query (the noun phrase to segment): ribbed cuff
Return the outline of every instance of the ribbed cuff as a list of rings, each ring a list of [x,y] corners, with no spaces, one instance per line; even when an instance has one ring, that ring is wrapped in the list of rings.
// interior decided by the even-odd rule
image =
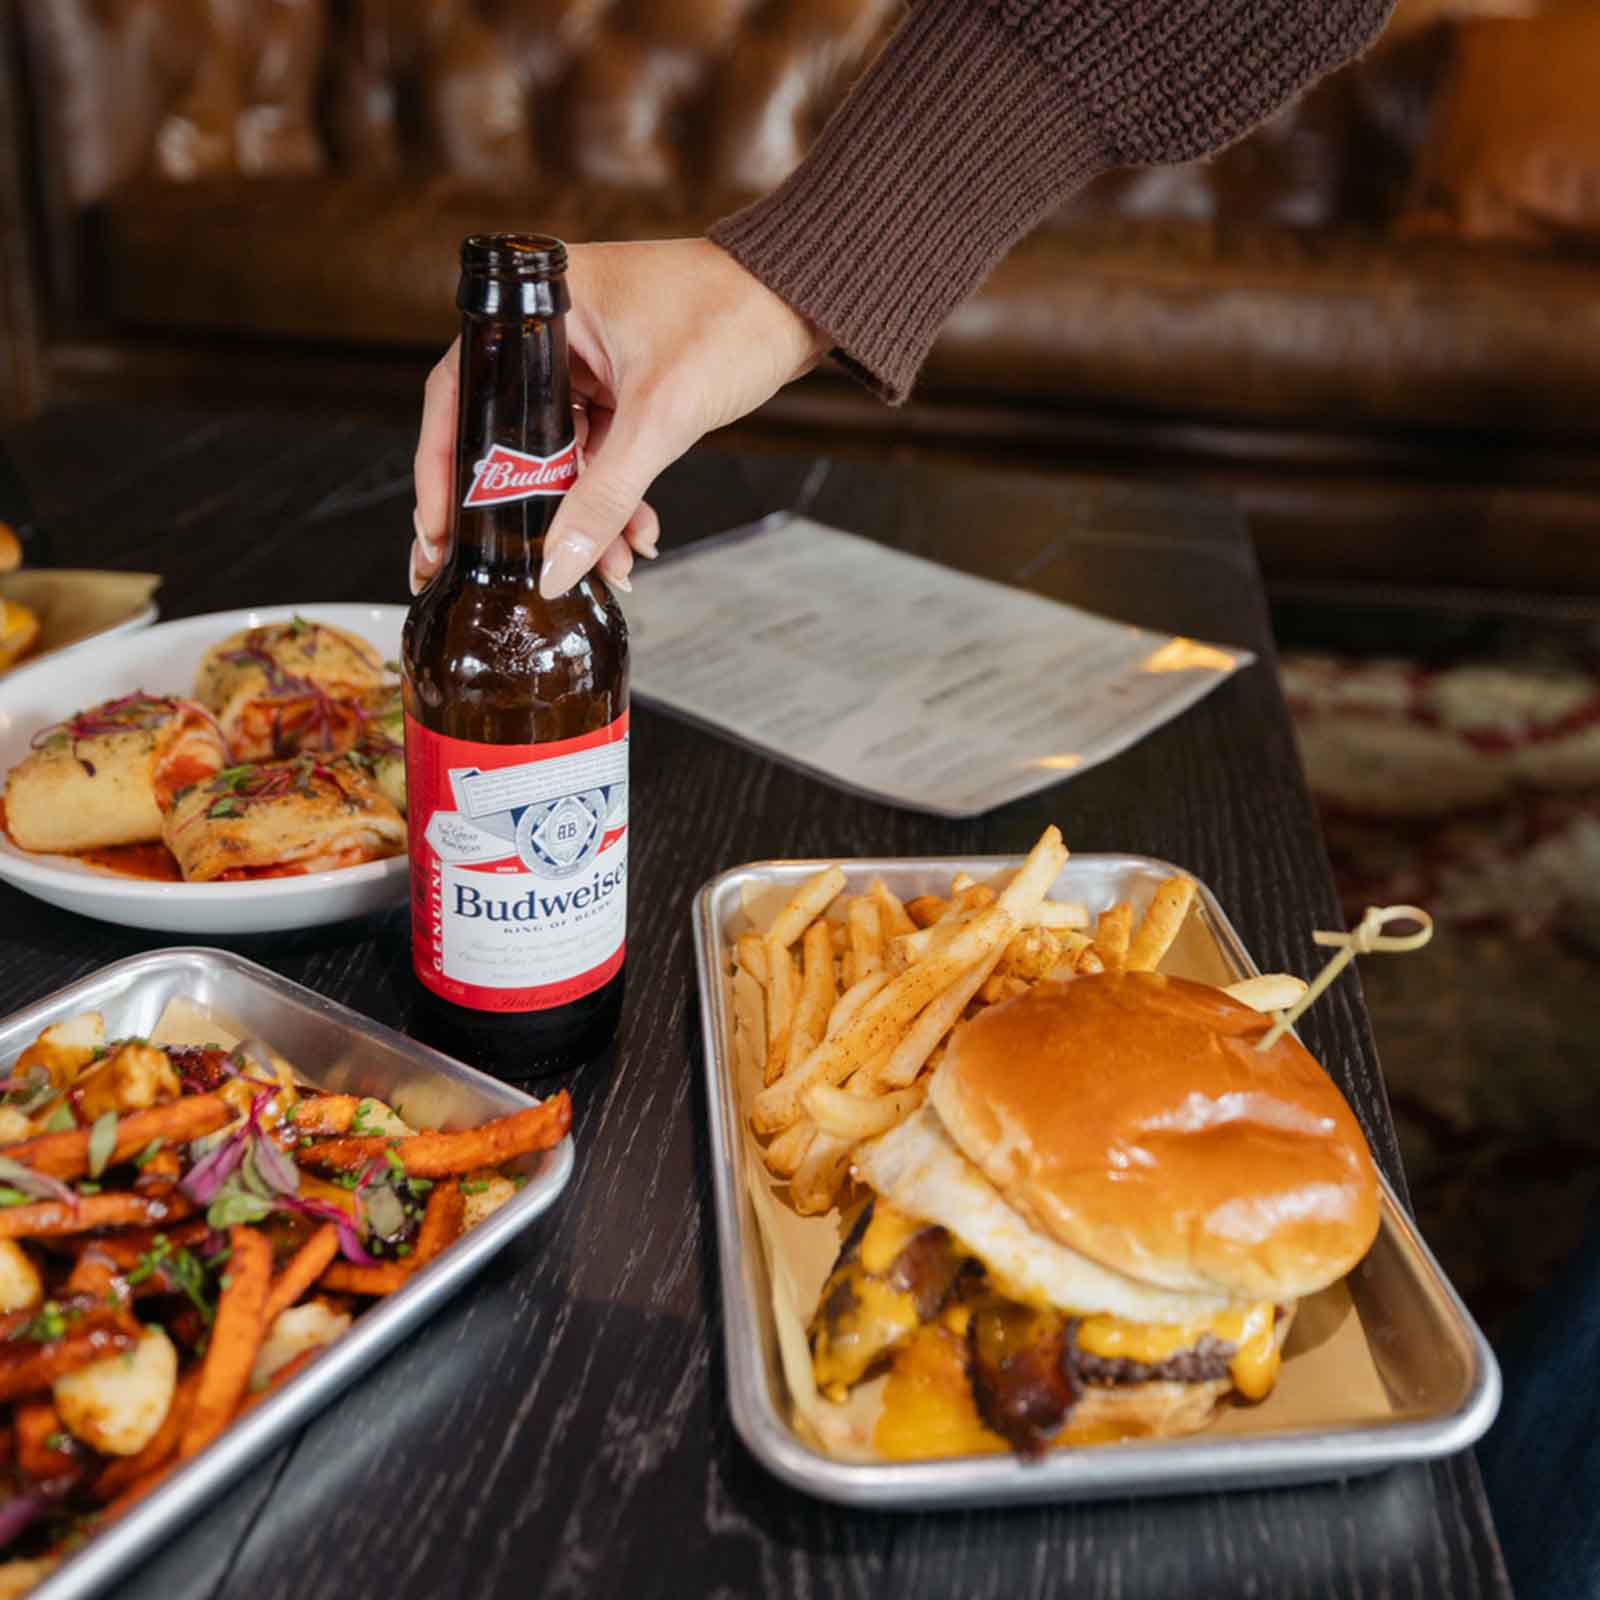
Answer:
[[[1017,240],[1067,196],[1114,161],[1095,129],[1092,110],[995,15],[974,0],[921,0],[829,123],[801,166],[774,193],[713,227],[710,237],[835,341],[835,357],[893,404],[904,400],[941,324]]]

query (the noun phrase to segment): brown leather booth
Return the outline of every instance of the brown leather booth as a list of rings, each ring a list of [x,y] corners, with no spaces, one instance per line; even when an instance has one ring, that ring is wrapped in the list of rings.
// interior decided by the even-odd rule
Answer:
[[[1600,0],[1410,0],[1378,48],[1243,144],[1207,165],[1108,176],[1026,241],[948,325],[911,405],[891,411],[827,372],[778,398],[741,432],[805,449],[901,449],[1152,476],[1230,490],[1249,510],[1271,575],[1600,592],[1600,39]],[[473,227],[534,226],[576,240],[693,232],[784,175],[900,12],[899,0],[9,0],[0,64],[0,332],[8,347],[0,405],[14,415],[56,400],[136,393],[165,403],[330,405],[415,415],[420,374],[453,331],[454,245]]]

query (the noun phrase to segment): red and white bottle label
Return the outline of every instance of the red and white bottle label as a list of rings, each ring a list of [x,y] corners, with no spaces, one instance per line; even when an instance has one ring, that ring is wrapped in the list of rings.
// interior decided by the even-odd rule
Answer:
[[[507,1013],[544,1010],[570,1003],[602,987],[622,966],[626,926],[628,717],[626,712],[605,729],[563,742],[526,746],[476,743],[433,733],[407,715],[405,734],[413,919],[413,961],[419,979],[440,998],[477,1010]]]
[[[497,442],[475,465],[472,481],[462,502],[463,508],[499,505],[535,497],[563,495],[573,486],[578,474],[578,447],[575,439],[560,451],[545,457],[524,453]]]

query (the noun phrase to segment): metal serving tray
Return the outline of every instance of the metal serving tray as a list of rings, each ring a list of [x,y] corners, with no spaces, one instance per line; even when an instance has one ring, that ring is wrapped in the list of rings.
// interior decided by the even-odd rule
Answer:
[[[796,885],[827,862],[769,860],[729,870],[702,887],[693,909],[702,1016],[730,1407],[735,1426],[751,1453],[784,1482],[818,1497],[852,1506],[910,1510],[1164,1494],[1314,1481],[1377,1471],[1395,1464],[1449,1455],[1473,1445],[1495,1417],[1501,1393],[1499,1370],[1490,1348],[1385,1180],[1380,1230],[1372,1251],[1349,1279],[1351,1296],[1394,1413],[1380,1421],[1057,1450],[1036,1463],[1001,1455],[884,1464],[840,1461],[819,1452],[794,1431],[774,1333],[768,1277],[754,1213],[745,1189],[740,1109],[736,1103],[728,938],[747,927],[742,898],[747,886]],[[1178,868],[1143,855],[1072,855],[1052,891],[1054,897],[1086,902],[1092,912],[1126,898],[1141,912],[1158,882]],[[1211,892],[1203,886],[1177,946],[1185,971],[1205,981],[1228,984],[1258,971]],[[1020,864],[1022,857],[863,859],[841,862],[853,893],[879,875],[902,897],[947,892],[951,874],[963,870],[982,880]]]
[[[400,1101],[409,1116],[430,1127],[463,1127],[525,1108],[535,1099],[234,954],[203,948],[175,948],[123,960],[0,1020],[0,1063],[9,1062],[44,1026],[82,1011],[101,1010],[111,1036],[139,1036],[152,1031],[169,1001],[181,996],[242,1037],[259,1036],[282,1054],[305,1079],[323,1089]],[[445,1251],[399,1291],[363,1313],[341,1339],[110,1527],[97,1535],[32,1592],[32,1600],[80,1600],[99,1591],[189,1522],[219,1491],[285,1439],[455,1293],[500,1249],[550,1207],[572,1175],[573,1153],[570,1136],[555,1148],[511,1165],[529,1178],[517,1196]]]

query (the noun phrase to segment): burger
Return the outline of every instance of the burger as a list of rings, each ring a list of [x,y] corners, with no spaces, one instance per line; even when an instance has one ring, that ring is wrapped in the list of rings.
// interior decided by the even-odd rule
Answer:
[[[904,1122],[856,1152],[855,1175],[871,1193],[823,1289],[808,1337],[819,1391],[834,1401],[887,1370],[873,1443],[884,1457],[904,1459],[1009,1450],[1032,1457],[1058,1446],[1196,1432],[1231,1395],[1256,1402],[1272,1391],[1297,1302],[1344,1277],[1370,1248],[1380,1220],[1376,1173],[1357,1120],[1323,1069],[1291,1034],[1258,1050],[1271,1020],[1216,987],[1143,972],[1049,979],[959,1025],[932,1077],[926,1102]]]

